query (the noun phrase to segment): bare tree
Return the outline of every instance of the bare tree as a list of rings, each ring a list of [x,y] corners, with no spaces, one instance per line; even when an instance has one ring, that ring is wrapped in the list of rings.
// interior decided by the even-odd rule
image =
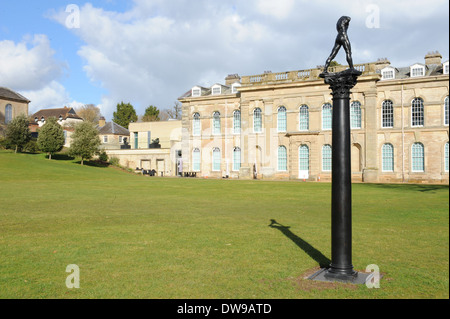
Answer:
[[[101,112],[100,109],[96,106],[92,104],[87,104],[83,106],[76,109],[76,111],[77,115],[84,119],[86,121],[90,122],[97,125],[101,116]]]

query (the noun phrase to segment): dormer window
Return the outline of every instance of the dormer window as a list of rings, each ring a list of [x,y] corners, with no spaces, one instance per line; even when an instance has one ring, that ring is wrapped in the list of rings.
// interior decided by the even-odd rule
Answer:
[[[238,88],[242,86],[241,85],[239,82],[237,82],[233,84],[232,87],[232,93],[234,94],[238,93]]]
[[[448,75],[449,73],[449,61],[448,61],[444,63],[443,64],[443,74]]]
[[[63,120],[63,118],[61,114],[59,117],[59,121],[62,122]]]
[[[410,72],[410,76],[413,77],[420,77],[425,75],[425,66],[420,64],[416,64],[412,66],[411,65]]]
[[[43,123],[45,122],[45,118],[43,116],[41,119],[42,124]]]
[[[39,120],[38,117],[35,117],[35,123],[38,123]]]
[[[201,95],[201,88],[197,87],[194,87],[192,90],[192,97],[200,97]]]
[[[386,80],[395,79],[395,69],[392,67],[387,67],[381,70],[382,80]]]
[[[216,85],[212,87],[212,95],[220,95],[221,93],[221,87],[220,85]]]

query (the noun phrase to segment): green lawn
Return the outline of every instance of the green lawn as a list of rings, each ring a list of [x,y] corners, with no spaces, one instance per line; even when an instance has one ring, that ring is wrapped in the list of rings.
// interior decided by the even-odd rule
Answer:
[[[69,159],[47,161],[44,155],[16,154],[0,150],[0,298],[235,298],[282,299],[311,298],[449,298],[449,186],[419,185],[381,185],[353,184],[353,262],[356,269],[365,270],[367,265],[377,264],[383,276],[380,289],[369,289],[365,286],[331,285],[303,280],[304,274],[322,264],[327,264],[331,255],[330,215],[331,185],[325,183],[279,182],[198,179],[156,178],[137,176],[114,169],[80,165]],[[79,265],[81,289],[66,289],[66,267],[69,263]],[[272,218],[284,226],[269,227]]]

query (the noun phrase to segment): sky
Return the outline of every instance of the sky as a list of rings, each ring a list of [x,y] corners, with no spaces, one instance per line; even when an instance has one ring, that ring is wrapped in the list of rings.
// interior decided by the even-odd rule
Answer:
[[[0,13],[0,86],[9,88],[22,94],[31,100],[28,113],[32,114],[43,108],[78,107],[87,104],[97,105],[107,120],[111,120],[118,102],[131,103],[140,116],[150,104],[162,110],[172,108],[177,99],[196,85],[210,87],[217,83],[224,83],[228,74],[250,75],[262,74],[266,71],[281,72],[314,68],[324,64],[332,49],[336,35],[336,22],[343,14],[352,18],[348,33],[352,44],[354,64],[372,62],[387,57],[393,66],[402,67],[424,62],[424,56],[431,51],[439,51],[446,62],[449,57],[449,0],[443,0],[263,0],[93,0],[89,2],[70,0],[1,0]],[[341,51],[335,60],[346,65],[345,53]]]

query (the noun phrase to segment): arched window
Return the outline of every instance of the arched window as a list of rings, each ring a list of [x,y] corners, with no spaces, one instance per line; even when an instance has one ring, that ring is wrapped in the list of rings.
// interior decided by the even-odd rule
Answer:
[[[449,143],[448,141],[445,145],[444,150],[444,162],[445,172],[449,172]]]
[[[213,165],[212,170],[215,171],[220,171],[221,169],[221,152],[219,148],[215,148],[214,147],[212,156],[213,158]]]
[[[262,112],[260,108],[256,108],[253,113],[253,124],[254,132],[257,133],[261,133],[262,131]]]
[[[277,118],[278,126],[278,132],[286,132],[287,128],[287,117],[286,108],[283,106],[281,106],[278,110],[278,120]]]
[[[322,171],[327,172],[331,172],[332,170],[332,149],[331,145],[324,145],[322,149]]]
[[[235,147],[233,151],[233,171],[239,171],[241,167],[241,150],[239,147]]]
[[[193,136],[200,136],[201,134],[201,126],[200,115],[199,113],[195,113],[193,116]]]
[[[444,104],[444,125],[449,125],[449,97],[448,95],[445,99]]]
[[[394,148],[392,144],[384,144],[382,148],[382,171],[385,172],[393,172],[394,170]]]
[[[221,133],[221,124],[220,113],[218,112],[214,112],[213,115],[213,134],[216,135],[220,135]]]
[[[389,100],[385,100],[382,105],[382,128],[393,128],[394,126],[394,117],[393,106],[393,102]]]
[[[425,170],[425,163],[424,148],[423,144],[419,143],[415,143],[412,147],[412,155],[411,153],[412,161],[412,171],[415,172],[424,172]]]
[[[11,114],[13,113],[12,110],[12,106],[11,104],[7,104],[5,108],[5,124],[9,124],[12,120],[13,115]]]
[[[351,129],[360,129],[361,127],[361,103],[357,101],[356,101],[352,103],[350,109]]]
[[[233,133],[236,134],[240,134],[241,130],[241,113],[239,110],[235,110],[233,114]]]
[[[309,109],[307,105],[303,105],[300,107],[299,120],[299,130],[302,131],[308,131],[309,129]]]
[[[325,130],[331,130],[332,128],[332,105],[328,103],[326,104],[324,104],[322,110],[322,129]]]
[[[307,145],[301,145],[299,149],[299,170],[302,171],[309,171],[309,149]]]
[[[424,104],[422,99],[420,98],[416,98],[412,101],[411,112],[412,126],[415,127],[424,126]]]
[[[279,146],[278,151],[278,171],[287,171],[287,150],[285,146]]]
[[[201,169],[201,154],[200,149],[196,148],[193,151],[192,159],[193,165],[193,171],[195,172],[199,172]]]

